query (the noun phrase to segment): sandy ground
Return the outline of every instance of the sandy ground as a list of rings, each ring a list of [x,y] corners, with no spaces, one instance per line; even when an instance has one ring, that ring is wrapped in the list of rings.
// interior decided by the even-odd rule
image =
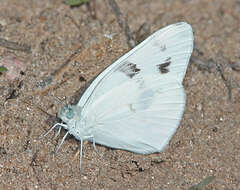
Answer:
[[[12,56],[23,62],[27,69],[18,78],[12,81],[6,79],[4,75],[0,75],[0,189],[138,189],[179,190],[186,189],[199,182],[206,177],[214,175],[216,179],[209,185],[207,189],[221,190],[226,189],[233,190],[240,189],[240,126],[240,103],[239,84],[240,74],[231,66],[240,63],[240,2],[236,0],[180,0],[176,1],[152,0],[127,0],[117,1],[124,15],[128,15],[128,20],[131,30],[135,31],[145,22],[151,25],[151,32],[155,31],[166,25],[180,21],[185,21],[191,24],[194,30],[195,44],[194,56],[197,59],[191,61],[184,83],[187,95],[187,104],[182,123],[167,148],[163,153],[148,155],[139,155],[125,151],[98,146],[99,151],[104,155],[101,160],[90,143],[84,146],[83,165],[83,173],[79,173],[79,158],[75,156],[78,151],[79,142],[72,137],[68,137],[58,154],[54,154],[57,145],[65,133],[65,130],[55,140],[38,138],[52,127],[48,121],[48,115],[42,111],[55,115],[62,106],[54,97],[66,102],[80,89],[84,87],[86,83],[83,79],[90,81],[103,69],[129,50],[124,33],[120,28],[110,7],[106,1],[97,0],[97,19],[92,18],[86,6],[71,8],[64,4],[62,0],[55,1],[45,0],[38,1],[24,0],[0,0],[0,37],[13,41],[27,44],[31,46],[31,53],[11,50],[0,47],[0,57]],[[54,87],[47,92],[42,88],[38,84],[57,69],[78,49],[79,49],[63,76],[55,76]],[[104,37],[104,33],[113,36],[112,40]],[[197,60],[202,60],[200,65]]]

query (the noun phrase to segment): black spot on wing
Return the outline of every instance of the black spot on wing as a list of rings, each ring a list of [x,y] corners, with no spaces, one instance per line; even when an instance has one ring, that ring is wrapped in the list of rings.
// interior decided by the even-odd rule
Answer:
[[[117,70],[124,73],[125,74],[129,77],[132,78],[140,72],[140,70],[141,69],[137,68],[137,65],[128,61],[125,62],[121,65],[120,66]]]
[[[167,58],[163,63],[157,65],[158,68],[161,74],[164,74],[169,72],[168,66],[171,64],[171,57]]]
[[[160,49],[163,53],[163,51],[167,51],[165,50],[167,49],[165,43],[164,45],[160,46]]]

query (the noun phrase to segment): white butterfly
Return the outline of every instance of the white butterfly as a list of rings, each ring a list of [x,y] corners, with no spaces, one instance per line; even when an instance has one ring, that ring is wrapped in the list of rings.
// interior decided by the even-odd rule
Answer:
[[[58,135],[62,127],[68,130],[58,148],[59,148],[68,134],[72,134],[77,139],[81,141],[80,166],[81,168],[82,149],[83,141],[86,140],[92,141],[96,151],[95,143],[118,149],[122,149],[142,154],[149,154],[163,151],[178,127],[183,114],[186,100],[185,92],[182,84],[193,48],[193,35],[191,26],[187,23],[181,22],[166,27],[156,32],[132,50],[120,58],[101,73],[91,84],[82,96],[77,105],[68,105],[59,112],[59,116],[66,124],[58,123],[52,127],[46,135],[57,126],[60,126]]]

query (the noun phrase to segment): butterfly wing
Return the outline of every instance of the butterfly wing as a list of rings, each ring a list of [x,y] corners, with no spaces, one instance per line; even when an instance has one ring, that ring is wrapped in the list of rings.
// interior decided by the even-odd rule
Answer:
[[[78,103],[78,105],[82,107],[91,99],[97,99],[97,97],[92,95],[94,91],[101,95],[108,91],[112,89],[112,87],[123,83],[128,80],[129,80],[129,76],[139,69],[141,69],[141,72],[148,73],[165,73],[171,70],[171,73],[175,73],[177,79],[182,82],[186,72],[189,61],[193,48],[193,36],[192,29],[190,25],[184,22],[173,24],[159,30],[153,34],[137,46],[127,53],[121,57],[102,72],[91,84],[84,93]],[[122,65],[129,63],[130,69],[126,68],[125,71],[126,75],[122,75],[124,71]],[[136,69],[134,71],[134,65]]]
[[[77,106],[83,107],[82,116],[90,123],[94,126],[92,132],[97,143],[114,148],[123,149],[144,154],[162,151],[169,141],[176,130],[181,120],[185,104],[185,94],[182,83],[193,48],[193,36],[191,26],[186,23],[178,23],[164,28],[156,32],[128,53],[123,56],[100,74],[93,82],[83,95]]]

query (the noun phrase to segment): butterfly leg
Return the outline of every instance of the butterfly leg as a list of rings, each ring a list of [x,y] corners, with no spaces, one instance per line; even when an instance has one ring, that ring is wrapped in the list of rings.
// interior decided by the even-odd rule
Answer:
[[[56,154],[57,153],[64,141],[69,133],[70,132],[67,132],[62,139],[56,150]]]
[[[62,123],[56,123],[49,131],[40,137],[40,139],[41,139],[47,136],[52,130],[58,126],[62,127],[66,127],[66,125]]]
[[[81,171],[82,161],[82,155],[83,143],[83,139],[81,139],[80,150],[80,175],[81,173],[82,169]]]
[[[61,125],[53,138],[54,139],[60,134],[62,127]]]
[[[94,149],[101,159],[103,156],[99,151],[98,151],[96,147],[96,143],[94,137],[92,137],[93,141],[93,145]]]

